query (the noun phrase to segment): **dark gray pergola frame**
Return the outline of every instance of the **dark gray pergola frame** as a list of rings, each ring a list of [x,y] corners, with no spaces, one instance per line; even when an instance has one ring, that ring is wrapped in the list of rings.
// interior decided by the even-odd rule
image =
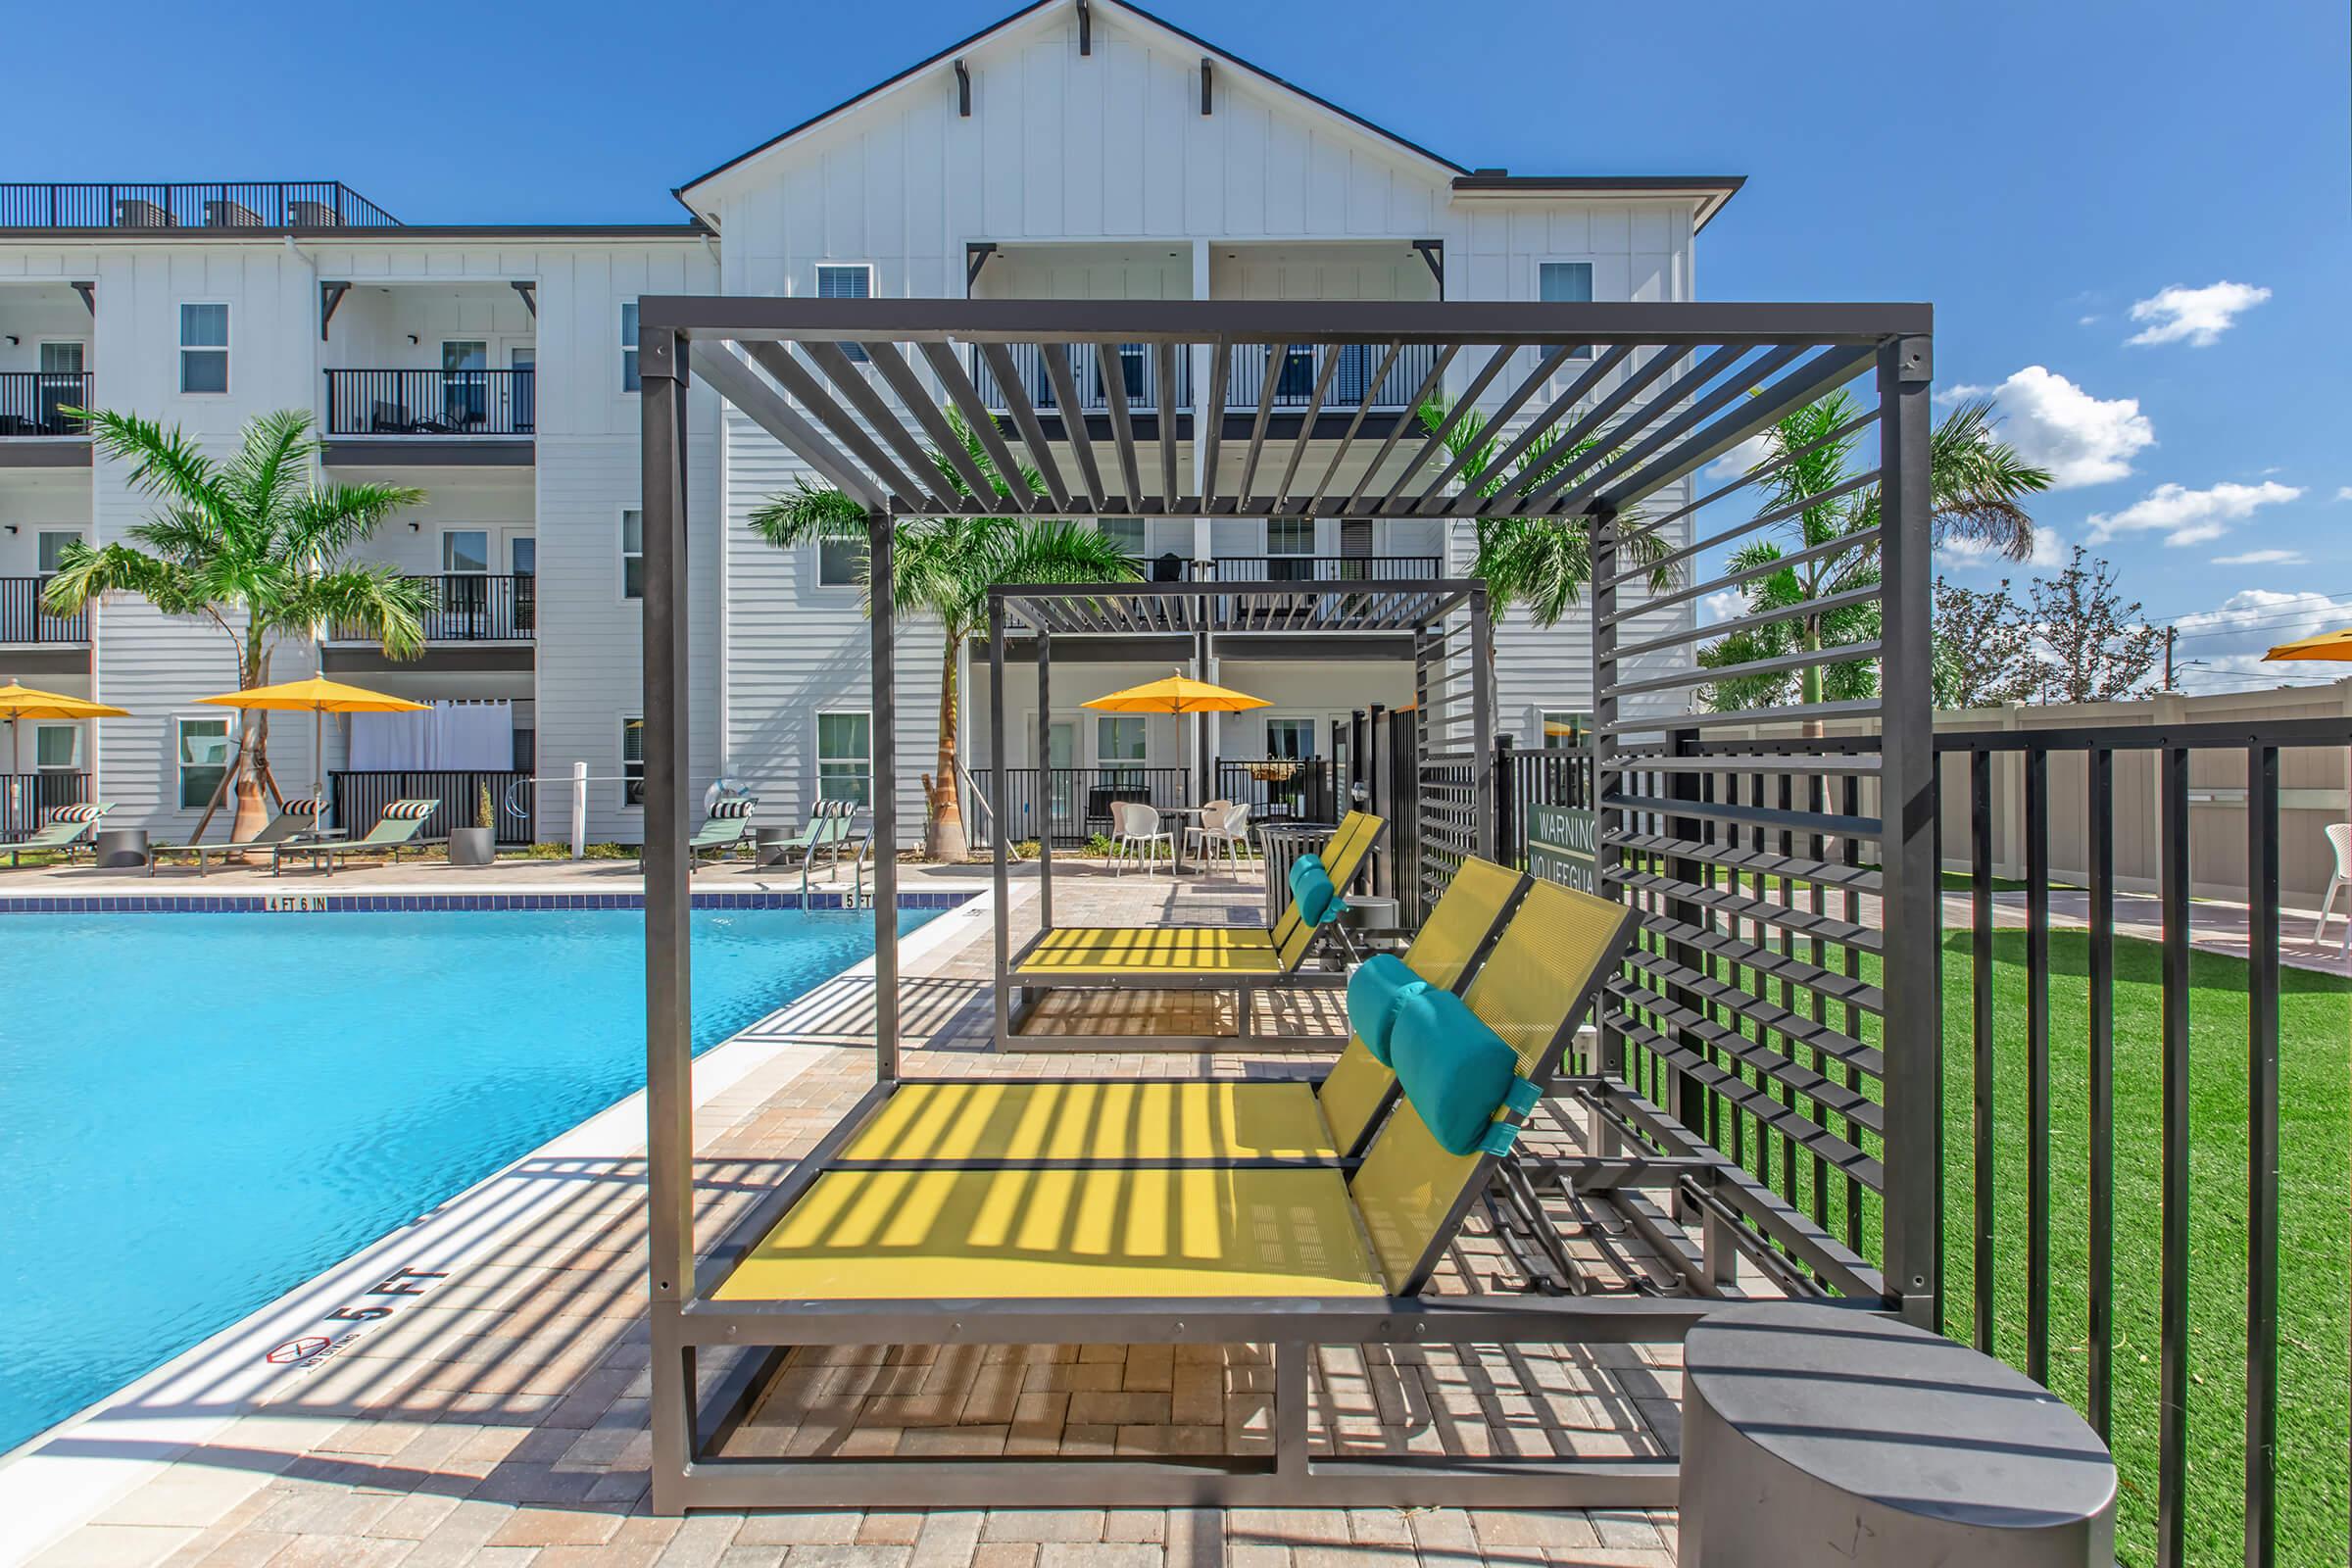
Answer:
[[[1708,1310],[1738,1252],[1795,1289],[1812,1282],[1860,1307],[1927,1318],[1939,1298],[1940,1075],[1928,675],[1930,310],[1906,305],[1089,303],[650,297],[641,302],[644,479],[648,1104],[654,1506],[658,1509],[903,1503],[913,1474],[933,1504],[1483,1503],[1501,1506],[1663,1505],[1674,1499],[1672,1463],[1315,1458],[1307,1448],[1308,1355],[1315,1345],[1672,1342]],[[1624,1211],[1698,1294],[1689,1298],[1409,1297],[1344,1301],[717,1301],[712,1295],[738,1261],[834,1160],[899,1081],[896,747],[888,591],[872,596],[877,1087],[698,1264],[693,1216],[687,751],[686,391],[690,368],[868,512],[871,575],[888,584],[895,517],[985,510],[927,480],[926,442],[966,466],[905,346],[923,362],[951,405],[976,416],[992,462],[1013,460],[955,346],[967,345],[997,375],[1016,436],[1046,476],[1041,514],[1580,517],[1592,529],[1601,807],[1600,884],[1633,904],[1639,895],[1618,855],[1642,812],[1877,838],[1883,887],[1884,1277],[1690,1131],[1690,1095],[1661,1107],[1620,1078],[1631,1013],[1607,1012],[1597,1069],[1554,1081],[1635,1154],[1527,1163],[1529,1183],[1625,1197]],[[1711,806],[1694,791],[1658,802],[1631,793],[1636,772],[1692,780],[1726,762],[1643,740],[1690,724],[1626,712],[1607,683],[1633,652],[1692,641],[1694,631],[1627,645],[1623,534],[1691,513],[1619,523],[1630,510],[1811,400],[1877,368],[1886,626],[1873,655],[1885,667],[1878,818]],[[736,1460],[710,1456],[786,1346],[886,1343],[1272,1343],[1278,1351],[1275,1452],[1262,1460]],[[1516,416],[1560,373],[1572,378],[1476,473],[1437,436],[1408,440],[1405,418],[1372,421],[1369,391],[1326,463],[1304,462],[1331,374],[1291,436],[1271,410],[1274,368],[1250,421],[1238,483],[1221,482],[1225,368],[1236,346],[1266,346],[1269,365],[1354,344],[1385,354],[1376,388],[1406,342],[1437,345],[1427,394],[1469,345],[1494,350],[1467,379],[1463,406],[1499,384],[1494,407]],[[1155,416],[1146,437],[1112,377],[1106,466],[1085,418],[1055,430],[1004,368],[1007,343],[1041,344],[1059,407],[1077,409],[1070,345],[1156,345],[1164,393],[1177,347],[1210,358],[1204,485],[1187,488],[1177,459],[1191,416]],[[1512,481],[1507,466],[1546,431],[1570,445],[1607,433],[1554,473]],[[696,1374],[704,1350],[758,1348],[706,1392]],[[1702,1244],[1690,1247],[1644,1190],[1702,1217]],[[1380,446],[1344,495],[1334,485],[1350,453],[1377,434]],[[1279,478],[1258,486],[1269,439],[1291,448]],[[1832,715],[1825,707],[1763,710],[1764,721]],[[1533,350],[1536,373],[1506,378],[1512,356]],[[861,346],[884,394],[843,350]]]
[[[1008,800],[1004,677],[1008,627],[1016,618],[1031,636],[1037,684],[1038,767],[1049,770],[1054,639],[1187,638],[1202,672],[1221,636],[1322,640],[1357,638],[1410,638],[1418,664],[1443,658],[1446,620],[1459,612],[1468,620],[1466,698],[1473,715],[1470,792],[1478,828],[1467,849],[1485,858],[1494,857],[1493,697],[1492,631],[1487,587],[1477,579],[1306,582],[1263,580],[996,587],[990,591],[988,628],[992,802]],[[1291,972],[1260,975],[1102,971],[1048,981],[1015,978],[1018,966],[1054,933],[1053,832],[1038,836],[1039,930],[1015,950],[1010,935],[1008,823],[998,822],[992,835],[995,958],[994,1040],[999,1050],[1066,1053],[1139,1051],[1330,1051],[1330,1035],[1264,1033],[1257,1028],[1256,998],[1267,991],[1340,988],[1345,972],[1302,962]],[[1056,990],[1126,992],[1229,992],[1238,995],[1237,1034],[1085,1034],[1072,1031],[1022,1032],[1044,997]]]

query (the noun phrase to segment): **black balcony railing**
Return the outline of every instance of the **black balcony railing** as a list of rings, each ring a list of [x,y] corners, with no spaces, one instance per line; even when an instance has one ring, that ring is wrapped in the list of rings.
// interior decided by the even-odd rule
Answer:
[[[38,830],[47,821],[49,813],[57,808],[87,801],[89,776],[85,771],[51,771],[0,774],[0,843],[20,841]]]
[[[91,375],[87,372],[42,371],[0,371],[0,438],[31,436],[70,436],[87,434],[86,422],[68,414],[67,410],[88,408],[91,395]]]
[[[1226,582],[1327,582],[1336,583],[1420,581],[1441,576],[1442,558],[1431,556],[1390,556],[1343,557],[1279,555],[1254,557],[1218,557],[1208,562],[1195,564],[1195,577]]]
[[[331,369],[326,372],[326,434],[330,436],[514,436],[533,434],[535,424],[535,383],[532,369]]]
[[[486,787],[490,794],[496,843],[528,844],[533,840],[532,794],[527,770],[383,770],[338,771],[328,774],[334,824],[354,838],[364,835],[392,802],[405,799],[430,799],[441,805],[425,821],[419,836],[428,839],[446,839],[453,828],[478,826],[481,791]]]
[[[380,228],[400,226],[398,220],[337,180],[297,182],[105,183],[0,183],[0,228]]]
[[[1098,416],[1109,412],[1111,384],[1123,385],[1130,412],[1156,413],[1158,408],[1158,347],[1145,344],[1122,345],[1118,353],[1118,381],[1107,384],[1104,379],[1105,358],[1093,345],[1079,344],[1068,348],[1072,385],[1082,413]],[[1040,414],[1056,415],[1064,412],[1052,375],[1037,344],[1013,344],[1007,348],[1022,390]],[[1006,409],[1004,394],[993,371],[977,348],[967,351],[971,373],[987,407],[1001,413]],[[1190,356],[1179,350],[1174,358],[1175,407],[1182,411],[1193,406]]]
[[[535,636],[535,577],[529,574],[452,573],[412,578],[428,586],[432,603],[422,618],[427,642],[491,642],[530,640]],[[338,623],[329,629],[331,641],[369,642],[375,639],[362,628]]]
[[[49,578],[45,576],[0,577],[0,644],[78,645],[88,642],[88,618],[86,607],[69,615],[54,615],[42,607],[41,596]]]
[[[1406,344],[1381,375],[1389,352],[1384,344],[1314,346],[1300,345],[1288,349],[1277,373],[1271,408],[1278,412],[1303,412],[1313,400],[1313,392],[1328,357],[1338,358],[1321,404],[1322,411],[1350,413],[1365,405],[1366,390],[1371,390],[1370,410],[1402,412],[1426,379],[1435,363],[1435,348],[1427,344]],[[1233,411],[1255,412],[1263,395],[1272,348],[1266,344],[1239,345],[1229,361],[1225,407]]]

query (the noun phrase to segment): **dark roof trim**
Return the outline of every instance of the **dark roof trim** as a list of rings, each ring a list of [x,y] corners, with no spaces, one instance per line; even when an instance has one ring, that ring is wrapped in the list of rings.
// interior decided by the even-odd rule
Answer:
[[[129,240],[170,244],[297,240],[306,241],[345,240],[356,244],[459,238],[582,240],[644,238],[668,239],[705,237],[715,232],[700,220],[682,223],[586,224],[404,225],[376,228],[342,226],[307,227],[0,227],[0,240]]]
[[[674,188],[673,193],[684,204],[684,192],[749,161],[881,93],[974,47],[983,40],[1046,9],[1068,4],[1068,0],[1038,0],[860,92],[798,123],[771,138]],[[1376,136],[1465,176],[1469,169],[1234,54],[1126,0],[1101,0],[1104,5],[1115,5],[1184,40],[1209,52],[1260,79],[1336,114]]]
[[[1687,194],[1705,198],[1695,226],[1702,227],[1745,185],[1746,176],[1723,175],[1517,175],[1476,172],[1455,177],[1451,188],[1458,193],[1525,194],[1531,196],[1581,194]]]

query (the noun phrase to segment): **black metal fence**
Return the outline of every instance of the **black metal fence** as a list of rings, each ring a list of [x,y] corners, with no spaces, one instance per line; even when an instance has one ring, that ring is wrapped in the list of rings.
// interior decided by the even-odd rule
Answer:
[[[531,369],[328,369],[326,375],[325,433],[331,436],[509,436],[533,434],[535,426],[535,371]]]
[[[431,799],[441,802],[440,809],[427,818],[420,836],[445,839],[453,827],[481,826],[478,815],[481,791],[488,787],[499,844],[527,844],[533,841],[532,791],[527,770],[375,770],[331,772],[328,776],[335,824],[357,838],[371,828],[386,806],[400,799]]]
[[[1189,770],[1179,767],[1115,764],[1104,766],[1004,768],[1006,801],[1004,811],[963,813],[973,843],[987,843],[992,822],[1004,821],[1014,843],[1038,840],[1051,833],[1053,843],[1058,847],[1083,847],[1092,837],[1110,835],[1111,802],[1147,804],[1164,809],[1188,803],[1193,791]],[[972,776],[972,786],[986,792],[991,773],[985,768]],[[1178,832],[1186,824],[1173,818],[1163,821],[1163,828]]]
[[[294,182],[114,183],[0,183],[0,228],[82,228],[397,227],[399,220],[338,181]]]
[[[68,436],[86,433],[87,421],[69,415],[66,411],[90,407],[92,380],[90,371],[0,371],[0,437]]]
[[[0,644],[39,644],[62,645],[85,644],[88,640],[88,613],[86,606],[67,615],[55,615],[42,607],[41,596],[49,578],[45,576],[0,578]]]
[[[1386,344],[1288,345],[1278,368],[1269,407],[1277,411],[1301,412],[1314,403],[1314,391],[1329,364],[1321,409],[1348,413],[1359,407],[1390,412],[1404,411],[1436,363],[1434,345],[1405,343],[1393,357]],[[1253,413],[1265,398],[1272,349],[1264,343],[1238,345],[1230,357],[1226,389],[1227,409]]]
[[[1348,808],[1348,779],[1343,766],[1333,760],[1250,760],[1218,759],[1212,771],[1215,798],[1250,806],[1251,822],[1276,819],[1333,822]]]
[[[1537,807],[1592,808],[1592,754],[1587,749],[1519,750],[1508,736],[1498,740],[1495,761],[1496,855],[1504,864],[1521,865],[1528,862],[1530,837]]]
[[[422,618],[425,639],[430,642],[525,641],[535,636],[535,576],[528,574],[451,573],[413,579],[429,585],[433,603]],[[339,623],[330,628],[331,640],[370,642],[372,637],[360,628]]]
[[[45,823],[49,812],[59,807],[86,802],[90,775],[80,771],[43,771],[0,775],[0,842],[15,842],[29,836]]]
[[[1327,582],[1342,583],[1400,581],[1424,581],[1441,575],[1442,559],[1434,556],[1385,556],[1340,557],[1294,555],[1241,557],[1220,556],[1206,563],[1195,563],[1195,575],[1207,580],[1253,582]]]
[[[1106,357],[1091,344],[1070,345],[1068,353],[1069,387],[1080,414],[1107,414],[1113,388],[1122,390],[1129,410],[1155,413],[1159,406],[1159,346],[1137,343],[1119,345],[1115,356]],[[1017,385],[1040,414],[1058,415],[1064,411],[1055,375],[1039,344],[1007,344],[1005,352]],[[999,377],[978,347],[968,350],[968,368],[985,406],[994,412],[1005,413],[1008,406]],[[1174,409],[1190,409],[1194,398],[1190,356],[1180,350],[1173,356]],[[1115,358],[1117,369],[1109,369],[1110,359]]]

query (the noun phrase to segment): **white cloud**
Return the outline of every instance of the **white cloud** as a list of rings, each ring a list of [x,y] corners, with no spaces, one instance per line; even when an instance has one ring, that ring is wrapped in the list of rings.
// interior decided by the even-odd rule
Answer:
[[[2197,288],[2174,285],[2132,305],[2129,314],[2133,321],[2150,323],[2126,341],[2135,345],[2156,345],[2183,340],[2196,347],[2212,346],[2240,315],[2271,298],[2271,289],[2227,280]]]
[[[1954,536],[1938,546],[1939,553],[1951,565],[1972,568],[1981,567],[1997,568],[2020,565],[1984,541]],[[2059,531],[2046,525],[2036,524],[2029,554],[2023,564],[2030,567],[2048,568],[2063,565],[2067,558],[2066,541]]]
[[[2099,514],[2090,515],[2088,543],[2096,545],[2124,532],[2158,531],[2165,533],[2167,546],[2183,547],[2217,539],[2232,522],[2243,519],[2260,507],[2293,501],[2303,495],[2301,488],[2267,481],[2253,486],[2225,482],[2204,490],[2190,490],[2176,483],[2161,484],[2140,500],[2113,514]]]
[[[1701,602],[1700,624],[1710,624],[1735,618],[1741,612],[1745,603],[1744,596],[1737,590],[1728,589],[1706,595]]]
[[[2178,681],[2185,691],[2248,691],[2276,685],[2323,683],[2342,677],[2343,665],[2300,662],[2264,663],[2262,657],[2270,648],[2341,626],[2352,619],[2352,607],[2318,593],[2253,589],[2236,594],[2216,610],[2180,617],[2175,624],[2178,632],[2177,656],[2184,666]]]
[[[2078,318],[2078,324],[2083,326],[2093,325],[2104,318],[2100,316],[2095,314],[2086,314]]]
[[[2132,458],[2155,441],[2153,428],[2134,399],[2100,400],[2047,368],[2035,365],[2021,369],[1996,386],[1957,386],[1941,395],[1946,402],[1988,397],[1995,401],[2000,433],[2028,462],[2050,470],[2056,490],[2115,480],[2132,473]]]
[[[1734,478],[1765,461],[1769,454],[1769,431],[1761,431],[1738,445],[1708,466],[1708,472],[1725,480]]]
[[[2289,549],[2261,549],[2213,559],[2214,565],[2242,565],[2308,564],[2308,559],[2302,552]]]
[[[2352,501],[2352,485],[2339,487],[2334,498],[2337,502],[2343,502]]]

